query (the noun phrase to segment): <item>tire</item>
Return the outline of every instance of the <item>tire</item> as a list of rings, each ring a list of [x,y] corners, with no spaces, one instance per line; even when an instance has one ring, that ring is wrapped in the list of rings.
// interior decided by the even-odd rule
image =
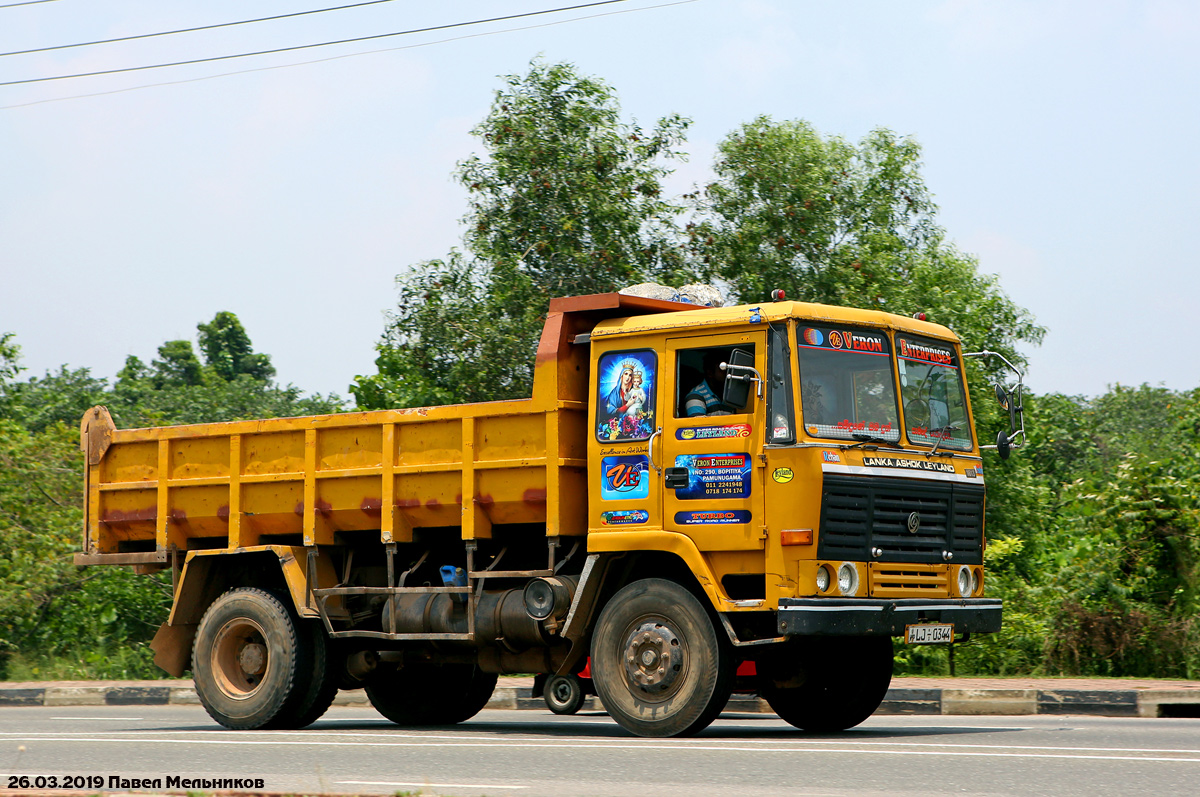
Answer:
[[[893,650],[891,637],[827,637],[807,639],[802,645],[789,645],[776,656],[761,663],[759,679],[761,695],[780,717],[797,728],[812,732],[837,732],[856,726],[872,715],[886,696],[893,672]]]
[[[276,719],[286,719],[307,688],[312,654],[308,639],[291,612],[275,595],[257,588],[235,588],[224,593],[213,602],[202,617],[193,646],[193,674],[198,697],[209,715],[220,724],[233,729],[257,729],[266,727]]]
[[[396,724],[404,726],[450,725],[462,722],[476,715],[488,702],[495,688],[497,677],[496,673],[485,673],[473,665],[451,664],[447,665],[411,664],[394,671],[376,675],[366,684],[366,693],[373,706],[384,716]]]
[[[296,729],[307,727],[325,714],[339,691],[341,663],[340,647],[328,636],[319,620],[301,620],[299,624],[302,638],[308,641],[307,649],[311,653],[302,659],[304,677],[297,677],[293,698],[277,716],[266,727],[273,729]]]
[[[707,610],[691,592],[674,582],[658,579],[644,579],[623,587],[606,604],[598,619],[591,646],[591,672],[594,686],[606,710],[625,729],[645,738],[693,735],[709,725],[725,706],[732,692],[734,666],[727,640],[717,632]]]
[[[584,691],[581,681],[576,675],[559,676],[555,675],[547,679],[543,695],[548,708],[554,713],[560,715],[572,715],[578,712],[582,706],[585,698]]]

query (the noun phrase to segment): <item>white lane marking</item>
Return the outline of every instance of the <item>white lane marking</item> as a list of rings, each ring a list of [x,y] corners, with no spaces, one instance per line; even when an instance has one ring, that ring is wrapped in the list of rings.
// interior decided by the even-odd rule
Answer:
[[[852,748],[781,747],[775,748],[720,746],[713,744],[680,745],[676,744],[638,744],[550,743],[533,741],[517,742],[461,742],[451,743],[425,742],[355,742],[263,740],[177,739],[89,737],[30,738],[20,737],[14,740],[129,744],[164,744],[270,746],[418,748],[422,747],[447,748],[533,748],[594,750],[599,749],[636,751],[661,750],[719,752],[866,754],[873,755],[986,757],[991,758],[1061,759],[1200,763],[1200,758],[1176,758],[1135,755],[1088,755],[1037,753],[1011,753],[921,750],[891,750]],[[1196,754],[1195,750],[1184,754]]]
[[[52,717],[49,719],[56,720],[83,721],[142,721],[143,717]]]
[[[529,788],[522,785],[470,784],[446,784],[422,782],[406,782],[390,781],[384,782],[362,781],[338,781],[338,785],[357,785],[376,786],[429,788],[480,789],[515,790]]]
[[[801,740],[804,745],[852,745],[864,747],[946,748],[970,750],[985,750],[999,748],[1010,750],[1089,752],[1146,753],[1200,755],[1200,748],[1185,749],[1167,748],[1132,748],[1016,745],[1004,743],[990,744],[976,744],[894,741],[861,741],[852,739],[824,740]],[[366,733],[327,731],[216,731],[199,732],[207,735],[218,734],[225,737],[249,738],[260,737],[299,737],[307,739],[323,736],[342,738],[406,739],[457,742],[479,742],[496,741],[499,737],[425,733]],[[39,741],[72,740],[86,732],[0,732],[0,738],[12,737],[27,740],[32,736],[40,736]],[[110,731],[114,734],[130,734],[129,742],[138,739],[132,734],[196,734],[196,731],[126,729]],[[795,745],[799,740],[790,739],[740,739],[729,744]],[[671,747],[685,748],[700,745],[714,745],[723,743],[721,739],[680,739],[672,742]],[[504,736],[506,740],[555,742],[554,738],[543,736]],[[589,743],[593,747],[609,746],[615,743],[602,739]],[[215,742],[219,740],[209,739],[200,741]],[[318,746],[326,742],[314,741]],[[1003,730],[1024,730],[1008,728]]]

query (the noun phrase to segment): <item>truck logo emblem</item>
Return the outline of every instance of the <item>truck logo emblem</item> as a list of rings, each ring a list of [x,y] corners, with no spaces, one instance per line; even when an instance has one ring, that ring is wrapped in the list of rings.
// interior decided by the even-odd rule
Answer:
[[[907,519],[907,531],[914,534],[919,530],[920,522],[920,517],[919,513],[914,511],[910,513]]]

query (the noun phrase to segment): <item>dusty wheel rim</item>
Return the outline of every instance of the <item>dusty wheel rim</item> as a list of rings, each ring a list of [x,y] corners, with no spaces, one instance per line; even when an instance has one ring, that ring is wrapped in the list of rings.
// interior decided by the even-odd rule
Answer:
[[[267,672],[272,665],[264,629],[256,622],[248,618],[234,618],[225,623],[215,635],[210,662],[215,684],[226,697],[235,700],[244,700],[253,696],[267,679]]]
[[[663,620],[649,619],[635,625],[626,636],[626,641],[622,656],[625,674],[630,689],[642,699],[661,701],[673,695],[685,680],[688,658],[685,642]]]

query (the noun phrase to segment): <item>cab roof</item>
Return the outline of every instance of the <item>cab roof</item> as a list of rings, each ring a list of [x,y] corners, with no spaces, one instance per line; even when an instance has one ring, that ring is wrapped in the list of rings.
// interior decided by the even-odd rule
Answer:
[[[599,321],[590,333],[593,339],[664,331],[694,329],[705,327],[743,327],[751,324],[751,317],[758,313],[761,323],[778,322],[794,319],[821,324],[846,324],[911,333],[957,342],[961,339],[946,326],[886,312],[795,301],[782,301],[714,308],[674,303],[670,310],[659,309],[649,314]]]

